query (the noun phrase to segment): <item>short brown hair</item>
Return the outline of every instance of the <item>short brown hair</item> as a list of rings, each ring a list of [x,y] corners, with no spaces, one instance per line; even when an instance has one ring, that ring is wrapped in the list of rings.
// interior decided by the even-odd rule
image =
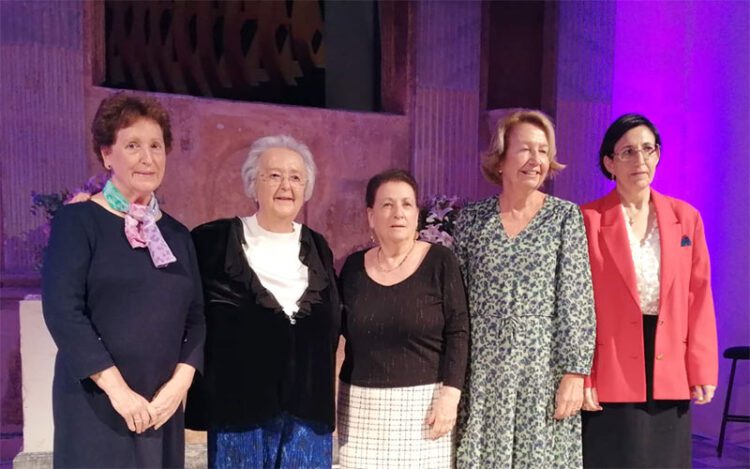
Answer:
[[[497,171],[498,165],[504,161],[510,135],[514,127],[522,123],[527,123],[535,126],[545,133],[549,146],[549,178],[566,167],[557,161],[554,127],[549,117],[540,111],[521,109],[513,112],[502,119],[499,123],[496,131],[493,136],[489,149],[482,155],[481,170],[486,179],[497,185],[502,184],[502,177]]]
[[[139,119],[143,118],[152,120],[158,124],[162,131],[166,151],[171,150],[172,138],[170,116],[164,107],[156,99],[126,94],[122,91],[102,100],[96,112],[91,127],[93,148],[99,161],[104,164],[100,149],[114,145],[118,131],[131,125]]]
[[[414,190],[415,200],[418,203],[419,198],[418,185],[415,179],[408,171],[400,169],[390,169],[373,176],[368,182],[366,192],[366,204],[367,208],[373,208],[377,191],[382,185],[388,182],[403,182],[407,184]]]

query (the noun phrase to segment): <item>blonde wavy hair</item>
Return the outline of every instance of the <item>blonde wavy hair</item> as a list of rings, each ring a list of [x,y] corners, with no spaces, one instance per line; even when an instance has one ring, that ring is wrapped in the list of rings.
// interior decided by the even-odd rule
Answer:
[[[522,123],[528,123],[538,128],[544,132],[549,146],[549,167],[548,178],[552,177],[566,166],[557,161],[554,127],[550,118],[541,111],[522,109],[510,113],[499,122],[491,141],[489,149],[482,155],[481,164],[481,170],[486,179],[496,185],[502,185],[502,177],[498,170],[498,166],[504,161],[510,135],[514,127]]]

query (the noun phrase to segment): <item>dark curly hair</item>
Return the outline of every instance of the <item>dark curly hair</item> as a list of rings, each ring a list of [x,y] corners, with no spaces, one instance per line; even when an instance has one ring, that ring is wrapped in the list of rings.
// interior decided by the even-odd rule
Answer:
[[[400,169],[389,169],[378,174],[372,177],[368,182],[366,190],[366,206],[369,208],[373,208],[377,191],[382,185],[388,182],[403,182],[409,185],[413,189],[417,202],[419,199],[418,184],[414,178],[408,171]]]
[[[172,140],[170,117],[165,108],[156,99],[126,94],[121,92],[105,98],[101,101],[93,120],[91,127],[93,149],[100,163],[104,164],[101,152],[102,148],[112,146],[115,142],[118,131],[131,125],[139,119],[150,119],[157,123],[162,131],[166,151],[170,152]]]

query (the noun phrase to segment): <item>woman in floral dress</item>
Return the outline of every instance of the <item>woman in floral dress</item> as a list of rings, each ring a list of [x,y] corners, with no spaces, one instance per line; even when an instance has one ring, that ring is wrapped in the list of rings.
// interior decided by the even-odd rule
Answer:
[[[590,270],[582,215],[577,206],[539,191],[547,176],[564,168],[555,158],[554,130],[548,118],[538,111],[518,111],[505,118],[499,125],[490,151],[483,160],[482,171],[488,179],[503,188],[500,194],[468,206],[461,213],[456,225],[455,246],[468,292],[471,336],[470,367],[460,420],[457,460],[458,467],[576,468],[582,466],[580,410],[583,398],[583,379],[590,369],[594,345],[595,324]]]

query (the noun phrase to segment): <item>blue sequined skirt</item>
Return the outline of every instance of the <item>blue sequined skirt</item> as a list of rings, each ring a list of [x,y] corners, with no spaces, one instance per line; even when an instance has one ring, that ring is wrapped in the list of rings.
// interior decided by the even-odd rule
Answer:
[[[213,468],[253,468],[284,469],[301,468],[330,469],[332,464],[332,435],[326,425],[302,420],[286,413],[282,414],[259,425],[241,430],[227,429],[209,429],[207,446],[208,454],[208,467]]]

